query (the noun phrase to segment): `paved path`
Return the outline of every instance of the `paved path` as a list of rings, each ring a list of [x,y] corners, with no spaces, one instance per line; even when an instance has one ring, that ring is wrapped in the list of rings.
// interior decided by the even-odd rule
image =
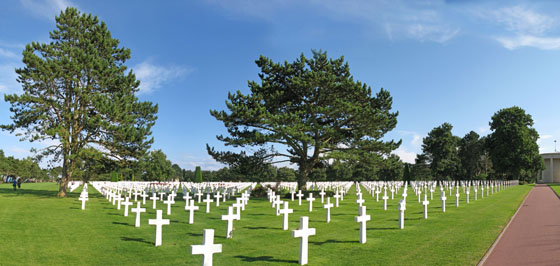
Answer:
[[[513,265],[560,265],[560,200],[552,189],[545,185],[536,185],[529,193],[525,201],[490,253],[483,265],[485,266],[502,265],[512,266]]]

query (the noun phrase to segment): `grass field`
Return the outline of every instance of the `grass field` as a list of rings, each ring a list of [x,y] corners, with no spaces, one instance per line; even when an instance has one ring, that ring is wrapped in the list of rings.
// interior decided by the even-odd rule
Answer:
[[[560,184],[558,183],[554,183],[556,184],[547,184],[557,193],[555,194],[560,195]]]
[[[291,231],[299,227],[299,216],[310,216],[310,227],[316,228],[317,234],[309,239],[309,265],[475,265],[485,253],[532,187],[527,185],[513,187],[475,201],[471,192],[471,203],[467,205],[463,193],[459,208],[455,208],[455,198],[448,196],[446,212],[442,214],[438,191],[429,205],[429,219],[423,219],[423,207],[409,189],[404,230],[398,229],[398,213],[397,206],[400,196],[388,201],[388,210],[383,212],[383,203],[365,194],[367,212],[373,218],[367,225],[367,244],[359,244],[359,224],[353,221],[358,211],[353,187],[339,207],[331,209],[331,223],[325,223],[325,212],[319,199],[314,202],[314,210],[309,214],[307,202],[298,207],[297,200],[289,203],[294,212],[290,217],[290,231],[282,231],[282,216],[277,216],[266,199],[251,199],[241,217],[241,221],[235,221],[233,239],[225,239],[226,221],[221,220],[220,216],[227,213],[227,206],[233,204],[231,200],[217,208],[213,204],[211,213],[205,214],[205,204],[195,214],[195,224],[188,225],[188,212],[184,212],[184,201],[177,199],[170,216],[165,215],[165,205],[158,203],[158,208],[164,210],[164,218],[171,219],[171,224],[163,227],[163,244],[159,247],[154,247],[155,226],[149,226],[147,220],[156,217],[150,201],[144,206],[148,212],[142,214],[142,224],[140,228],[134,228],[134,212],[126,217],[91,186],[85,212],[81,210],[81,202],[77,200],[81,187],[62,200],[55,197],[58,186],[53,183],[23,184],[21,193],[14,192],[9,184],[0,184],[0,265],[201,265],[202,255],[190,255],[190,245],[202,243],[202,229],[215,229],[215,242],[223,245],[223,253],[214,255],[214,265],[298,265],[299,239],[292,238]]]

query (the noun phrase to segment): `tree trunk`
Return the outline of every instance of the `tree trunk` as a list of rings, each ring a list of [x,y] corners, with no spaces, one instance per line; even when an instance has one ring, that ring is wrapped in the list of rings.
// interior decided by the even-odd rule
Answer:
[[[68,184],[69,182],[69,178],[67,177],[63,177],[60,182],[59,187],[59,191],[57,195],[57,197],[66,197],[67,193]]]
[[[300,173],[298,176],[298,190],[304,190],[306,189],[306,185],[308,178],[308,177],[312,170],[313,166],[312,164],[304,164],[302,163],[299,165]]]

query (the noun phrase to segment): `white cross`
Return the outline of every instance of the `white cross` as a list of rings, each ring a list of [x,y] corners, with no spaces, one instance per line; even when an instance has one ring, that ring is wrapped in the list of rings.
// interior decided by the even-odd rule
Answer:
[[[326,194],[323,189],[322,189],[320,193],[319,193],[321,197],[321,203],[324,203],[324,197]]]
[[[226,238],[232,238],[233,222],[237,217],[237,215],[234,215],[233,212],[233,207],[229,206],[228,209],[228,214],[226,215],[222,215],[221,218],[223,220],[227,220],[227,227]]]
[[[365,242],[366,244],[366,231],[367,233],[366,225],[367,221],[371,220],[371,216],[370,215],[366,215],[366,208],[365,206],[361,206],[359,214],[359,216],[356,216],[355,219],[356,222],[361,223],[360,226],[360,243],[364,244]]]
[[[400,229],[404,229],[404,212],[406,209],[406,202],[403,198],[399,203],[399,208],[398,208],[400,213],[399,216],[399,227]]]
[[[291,201],[294,201],[294,197],[295,191],[292,191],[290,192],[291,196]]]
[[[125,206],[124,215],[125,217],[128,216],[128,212],[129,206],[133,204],[132,202],[129,202],[129,198],[127,196],[125,202],[123,202],[120,204]]]
[[[220,194],[219,190],[214,196],[215,199],[216,197],[216,206],[219,207],[220,205],[220,198],[224,197]]]
[[[139,194],[140,196],[140,194],[136,189],[133,194],[134,194],[134,201],[138,201],[137,198]]]
[[[148,196],[144,190],[140,196],[142,197],[142,204],[145,205],[146,203],[146,197],[148,197]]]
[[[298,198],[298,205],[301,206],[301,200],[304,195],[300,192],[302,191],[300,189],[297,195],[296,195]]]
[[[194,255],[203,255],[203,259],[202,264],[204,266],[211,266],[213,259],[213,254],[222,252],[222,244],[214,244],[214,229],[204,229],[203,234],[203,245],[191,245],[191,253]]]
[[[116,197],[117,203],[117,209],[120,210],[121,208],[121,202],[123,199],[120,194],[119,194],[117,198]]]
[[[82,210],[85,210],[85,201],[88,201],[88,197],[84,195],[80,195],[79,199],[82,203]]]
[[[442,212],[445,212],[445,204],[447,197],[446,199],[446,195],[445,192],[442,192],[441,201],[442,199]]]
[[[204,194],[200,191],[199,190],[196,194],[196,195],[198,198],[198,203],[201,203],[201,196]]]
[[[470,186],[466,191],[466,203],[469,204],[470,192]]]
[[[149,198],[152,200],[153,200],[153,209],[157,208],[156,207],[156,203],[158,199],[158,198],[155,192],[154,192],[152,197]]]
[[[304,217],[300,217],[300,228],[297,230],[293,230],[292,234],[294,238],[301,238],[300,243],[299,261],[300,265],[306,265],[308,262],[308,237],[316,234],[316,232],[315,228],[310,228],[308,227],[309,217],[303,216]]]
[[[455,194],[456,198],[456,207],[459,207],[459,198],[460,196],[459,191],[457,186],[456,195]]]
[[[149,219],[149,225],[155,225],[156,227],[156,234],[155,245],[156,247],[161,245],[162,239],[162,225],[169,225],[170,222],[169,219],[162,219],[162,210],[158,210],[157,209],[156,214],[157,212],[156,219]]]
[[[362,194],[360,193],[356,195],[359,197],[357,198],[356,203],[358,203],[360,209],[362,206],[362,204],[366,201],[362,199]]]
[[[164,192],[159,192],[160,196],[160,200],[163,201],[164,201],[164,195],[166,195],[166,193]]]
[[[145,208],[141,208],[141,203],[139,202],[137,202],[137,206],[136,208],[132,208],[131,211],[136,213],[135,227],[140,227],[140,213],[145,212],[146,210]]]
[[[379,190],[375,190],[376,198],[377,203],[379,200],[379,195],[381,191]]]
[[[172,197],[172,195],[168,195],[168,196],[167,200],[163,202],[163,203],[167,205],[167,215],[171,215],[171,204],[174,204],[175,203]]]
[[[187,206],[189,205],[189,202],[191,198],[188,192],[187,192],[185,193],[184,194],[183,198],[185,201],[185,210],[187,210]]]
[[[382,198],[384,202],[384,210],[387,210],[387,203],[388,197],[385,189],[384,196]]]
[[[338,209],[339,205],[339,198],[341,197],[338,192],[338,189],[336,193],[333,197],[335,198],[335,207],[337,207]]]
[[[236,215],[239,217],[238,220],[240,219],[240,215],[242,206],[243,206],[242,201],[240,198],[236,198],[236,203],[232,204],[232,207],[236,208]]]
[[[313,194],[311,193],[309,193],[309,197],[305,200],[309,201],[309,212],[312,212],[312,208],[313,208],[312,204],[315,199],[314,197],[313,199]]]
[[[193,224],[194,220],[194,212],[195,210],[199,210],[199,206],[195,206],[194,201],[195,200],[190,200],[190,205],[186,206],[184,209],[189,211],[189,224]]]
[[[427,194],[424,194],[424,202],[423,200],[422,204],[424,207],[424,219],[427,219],[428,217],[428,209],[429,201],[427,199]]]
[[[214,202],[212,201],[214,200],[210,199],[210,195],[208,194],[206,194],[207,196],[205,200],[202,201],[206,203],[206,213],[209,213],[210,211],[210,203]]]
[[[277,195],[275,200],[274,200],[276,207],[276,216],[279,216],[280,214],[279,209],[280,211],[280,207],[283,202],[280,198],[280,195]]]
[[[327,203],[322,207],[326,209],[327,209],[326,214],[326,222],[329,223],[330,223],[330,208],[334,207],[333,206],[332,202],[331,204],[330,201],[330,197],[327,198]]]
[[[283,230],[288,230],[288,215],[291,213],[293,213],[293,209],[289,209],[288,206],[288,202],[284,202],[284,208],[279,211],[280,214],[283,214]]]

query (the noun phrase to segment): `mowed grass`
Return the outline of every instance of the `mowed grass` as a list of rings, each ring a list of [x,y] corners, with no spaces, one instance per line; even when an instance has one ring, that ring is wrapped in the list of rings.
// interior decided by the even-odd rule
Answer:
[[[460,207],[456,208],[454,196],[447,196],[446,213],[442,213],[438,189],[429,205],[429,219],[423,219],[423,208],[410,188],[408,192],[405,226],[403,230],[398,229],[398,213],[397,206],[402,190],[388,204],[388,211],[383,211],[383,201],[376,202],[374,197],[364,194],[368,213],[373,218],[367,225],[367,244],[359,244],[359,224],[353,221],[358,212],[354,186],[338,207],[331,209],[331,223],[325,223],[325,212],[319,199],[314,202],[313,212],[309,212],[306,200],[298,207],[297,200],[289,203],[294,212],[290,217],[289,231],[282,230],[282,216],[276,216],[267,199],[251,199],[241,215],[241,221],[235,221],[233,239],[226,239],[226,221],[221,221],[221,216],[234,201],[230,200],[218,207],[213,204],[209,214],[205,213],[205,204],[200,204],[200,211],[195,212],[195,224],[188,224],[188,212],[184,211],[184,201],[178,196],[170,216],[165,215],[165,204],[158,202],[157,208],[164,210],[164,218],[171,219],[171,224],[163,227],[163,245],[154,247],[155,227],[148,225],[148,219],[156,218],[151,201],[147,200],[140,229],[134,227],[135,217],[133,212],[127,218],[90,185],[90,199],[86,204],[86,210],[82,211],[78,197],[81,187],[64,199],[55,198],[58,185],[51,183],[37,184],[23,184],[21,193],[14,192],[9,184],[0,184],[0,265],[201,265],[202,255],[190,255],[190,245],[202,243],[202,229],[215,229],[215,243],[223,244],[222,253],[214,255],[214,265],[298,265],[299,238],[292,238],[292,231],[298,227],[300,216],[310,216],[310,227],[316,228],[317,235],[310,237],[309,250],[309,265],[475,265],[486,252],[532,187],[528,186],[515,186],[481,199],[474,201],[474,192],[471,193],[471,203],[466,205],[465,194],[461,193]]]
[[[555,183],[551,184],[548,184],[548,186],[552,188],[558,196],[559,194],[560,196],[560,183]]]

